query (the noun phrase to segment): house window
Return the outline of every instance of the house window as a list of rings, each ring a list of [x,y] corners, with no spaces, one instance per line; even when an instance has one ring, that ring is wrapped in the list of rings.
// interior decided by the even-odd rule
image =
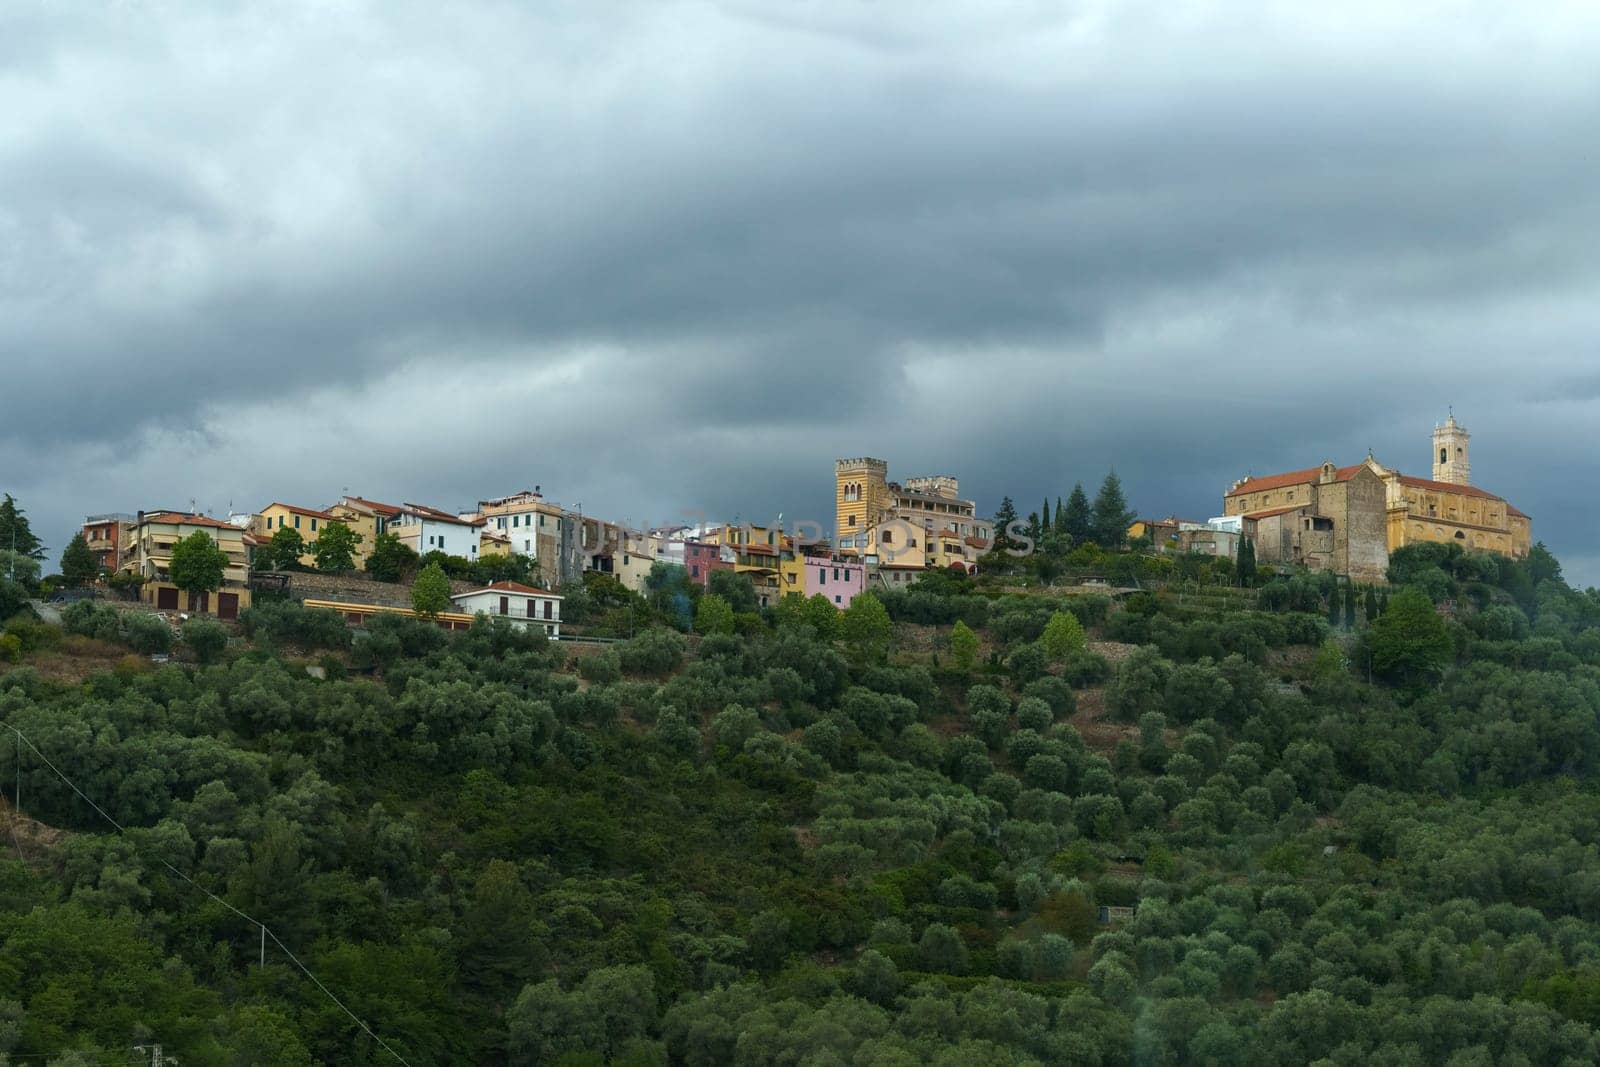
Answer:
[[[836,605],[842,603],[842,599],[840,595],[834,595],[834,601]]]
[[[552,601],[546,600],[543,603],[543,615],[546,620],[552,619]]]
[[[854,515],[850,515],[848,519],[847,525],[851,527],[855,527],[857,523],[857,517]]]
[[[880,535],[880,539],[883,544],[893,544],[893,531],[885,530]]]
[[[294,526],[296,529],[300,528],[301,523],[300,520],[300,516],[296,515],[294,518]]]
[[[315,532],[318,528],[318,520],[314,516],[311,520],[311,530]]]

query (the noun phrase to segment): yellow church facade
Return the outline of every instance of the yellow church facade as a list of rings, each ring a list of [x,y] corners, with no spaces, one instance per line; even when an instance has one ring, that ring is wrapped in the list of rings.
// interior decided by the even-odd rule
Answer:
[[[1454,543],[1475,551],[1491,551],[1518,559],[1527,557],[1532,543],[1531,518],[1501,497],[1471,484],[1470,467],[1470,434],[1451,414],[1445,423],[1434,428],[1432,446],[1432,479],[1402,475],[1398,470],[1381,470],[1386,482],[1389,550],[1394,551],[1405,545],[1422,542]]]

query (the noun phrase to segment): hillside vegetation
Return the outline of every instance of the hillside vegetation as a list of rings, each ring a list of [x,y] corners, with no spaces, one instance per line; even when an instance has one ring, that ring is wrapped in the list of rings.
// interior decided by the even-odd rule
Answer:
[[[96,1063],[156,1040],[186,1065],[263,1063],[776,1064],[1594,1064],[1600,1055],[1600,596],[1571,590],[1542,549],[1522,564],[1427,547],[1396,554],[1393,587],[1356,605],[1325,577],[1285,576],[1258,590],[1171,587],[1120,599],[941,576],[838,615],[811,602],[759,616],[700,604],[657,614],[702,619],[702,637],[660,625],[587,655],[487,621],[453,636],[414,620],[382,617],[354,640],[338,617],[275,604],[249,612],[233,640],[197,625],[166,666],[128,652],[161,642],[104,605],[74,605],[61,628],[14,622],[16,662],[0,678],[0,781],[28,818],[10,817],[0,869],[0,1051],[22,1062]]]

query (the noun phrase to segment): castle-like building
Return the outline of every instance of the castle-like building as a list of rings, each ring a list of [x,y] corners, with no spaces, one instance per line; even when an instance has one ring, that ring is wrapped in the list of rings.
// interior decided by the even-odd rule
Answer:
[[[1379,463],[1370,453],[1362,463],[1342,468],[1328,462],[1311,469],[1237,480],[1224,497],[1224,515],[1240,517],[1242,534],[1253,539],[1260,562],[1297,563],[1350,576],[1357,581],[1382,581],[1389,553],[1409,544],[1424,542],[1456,543],[1467,549],[1497,552],[1517,559],[1527,556],[1531,543],[1531,518],[1501,497],[1470,484],[1469,432],[1451,416],[1432,431],[1432,479],[1409,476]]]
[[[943,475],[905,479],[903,483],[888,480],[888,462],[867,456],[836,461],[836,514],[835,533],[839,555],[864,560],[874,584],[890,585],[912,581],[926,569],[957,566],[971,572],[980,556],[989,550],[993,537],[993,521],[978,516],[975,502],[960,498],[957,478]]]

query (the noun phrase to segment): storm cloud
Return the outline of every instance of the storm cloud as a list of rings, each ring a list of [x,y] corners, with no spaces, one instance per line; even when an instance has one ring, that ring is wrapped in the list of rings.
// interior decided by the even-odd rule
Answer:
[[[898,474],[952,472],[988,512],[1008,493],[1026,510],[1116,466],[1141,512],[1212,515],[1234,477],[1365,455],[1427,475],[1430,428],[1450,407],[1474,433],[1473,478],[1524,509],[1575,578],[1599,583],[1596,337],[1600,335],[1600,184],[1593,180],[1600,109],[1600,17],[1587,4],[1529,10],[1498,4],[989,3],[896,5],[868,0],[703,3],[59,5],[24,1],[0,13],[0,487],[18,496],[56,552],[85,513],[156,506],[255,509],[275,498],[322,505],[345,491],[452,507],[538,483],[556,500],[619,519],[656,522],[690,508],[720,517],[829,517],[833,458],[881,454]]]

